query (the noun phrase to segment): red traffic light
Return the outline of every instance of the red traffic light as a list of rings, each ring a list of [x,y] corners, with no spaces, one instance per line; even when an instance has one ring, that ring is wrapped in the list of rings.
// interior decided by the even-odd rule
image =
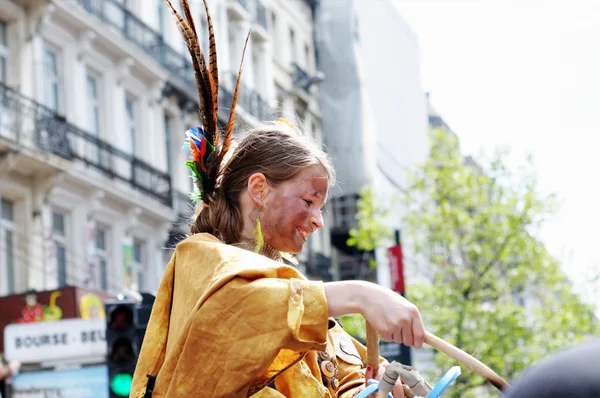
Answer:
[[[109,360],[113,363],[119,365],[127,364],[135,358],[135,354],[134,350],[133,343],[130,339],[126,338],[119,338],[111,345],[109,355]]]
[[[116,332],[122,332],[127,330],[133,327],[133,320],[134,314],[131,306],[127,305],[120,305],[111,311],[109,315],[108,328]]]

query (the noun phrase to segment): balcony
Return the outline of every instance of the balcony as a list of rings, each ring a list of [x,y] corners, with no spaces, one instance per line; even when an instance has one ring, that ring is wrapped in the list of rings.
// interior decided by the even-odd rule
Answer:
[[[186,99],[196,102],[198,97],[195,81],[195,77],[189,55],[180,53],[164,42],[162,35],[155,31],[115,0],[76,0],[87,12],[98,18],[109,28],[120,32],[127,40],[135,45],[165,68],[171,75],[170,88],[186,95]],[[250,98],[244,101],[240,101],[240,105],[253,116],[259,120],[263,120],[263,115],[274,115],[258,94],[250,90],[243,89],[240,95]],[[231,103],[232,93],[227,91],[223,86],[219,90],[220,102],[219,107],[229,109]],[[235,0],[248,11],[250,6],[249,0]],[[264,22],[266,27],[266,11],[263,6]]]
[[[194,214],[195,210],[195,204],[190,198],[190,193],[185,193],[176,189],[174,192],[174,208],[178,214],[178,218],[181,218],[187,224],[191,218]]]
[[[275,116],[274,111],[269,107],[267,102],[263,99],[261,95],[245,86],[242,81],[240,84],[240,89],[238,97],[238,104],[247,112],[259,121],[267,120]],[[229,72],[227,84],[231,88],[231,92],[233,92],[237,78],[237,73]],[[220,104],[220,108],[224,106],[229,110],[231,103],[232,95],[228,93],[227,97],[223,98],[224,104]]]
[[[98,18],[110,29],[120,32],[128,40],[140,48],[148,55],[157,61],[162,64],[163,52],[165,49],[161,34],[155,31],[134,15],[116,0],[76,0],[87,12]]]
[[[154,168],[141,160],[129,155],[96,137],[67,122],[65,118],[33,100],[26,97],[0,82],[0,149],[9,148],[18,152],[31,152],[34,159],[41,159],[40,152],[71,162],[78,162],[96,170],[112,180],[120,181],[170,207],[172,205],[170,176]]]
[[[311,77],[308,72],[301,67],[296,63],[292,63],[293,73],[292,78],[294,86],[300,88],[308,94],[312,94],[310,92],[310,87],[312,86]]]

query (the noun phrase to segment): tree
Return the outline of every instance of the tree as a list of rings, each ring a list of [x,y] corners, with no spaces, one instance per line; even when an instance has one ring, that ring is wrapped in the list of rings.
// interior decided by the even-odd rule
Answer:
[[[410,285],[408,298],[420,309],[428,330],[474,355],[509,380],[540,358],[579,341],[586,336],[598,331],[598,321],[591,306],[584,304],[573,291],[571,283],[561,270],[560,265],[535,236],[543,221],[555,210],[555,195],[544,195],[537,186],[530,158],[526,166],[512,172],[506,166],[506,153],[499,152],[487,161],[476,162],[461,155],[456,137],[444,130],[433,130],[431,134],[430,155],[423,164],[411,171],[404,201],[408,209],[404,234],[410,236],[415,256],[423,262],[420,268],[420,283]],[[497,396],[482,378],[463,368],[463,373],[448,393],[455,397]],[[435,355],[439,370],[438,376],[456,363],[446,355]]]
[[[355,247],[361,254],[361,262],[366,262],[370,268],[376,268],[376,261],[370,254],[378,247],[384,244],[391,239],[392,235],[390,228],[384,224],[389,210],[379,202],[374,194],[373,188],[369,185],[364,185],[359,192],[359,198],[357,202],[357,213],[355,217],[357,221],[357,228],[350,229],[347,244],[350,247]],[[360,315],[355,314],[351,314],[340,317],[340,321],[345,330],[354,337],[364,341],[366,340],[366,326],[364,318]]]
[[[358,227],[350,229],[347,244],[350,247],[355,247],[360,251],[364,253],[371,252],[376,248],[386,241],[390,240],[392,235],[389,227],[384,224],[386,218],[388,214],[388,210],[378,202],[370,185],[364,185],[359,192],[359,198],[357,202],[357,213],[355,217],[357,221]],[[369,266],[375,269],[376,263],[374,259],[370,257]]]

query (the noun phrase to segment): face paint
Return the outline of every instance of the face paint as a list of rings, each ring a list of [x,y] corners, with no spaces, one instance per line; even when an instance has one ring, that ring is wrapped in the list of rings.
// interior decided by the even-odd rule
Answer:
[[[277,186],[273,188],[265,200],[265,205],[261,215],[262,232],[266,242],[276,250],[295,254],[300,253],[309,235],[315,230],[323,226],[323,221],[321,210],[326,198],[328,186],[328,180],[325,170],[320,166],[315,165],[308,167],[291,180]]]

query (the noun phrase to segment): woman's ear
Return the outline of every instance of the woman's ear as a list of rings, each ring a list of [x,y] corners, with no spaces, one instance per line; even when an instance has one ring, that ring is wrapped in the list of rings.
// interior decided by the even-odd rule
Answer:
[[[269,190],[269,184],[264,174],[260,173],[253,173],[249,178],[247,187],[250,198],[256,206],[260,208],[264,207],[264,200]]]

